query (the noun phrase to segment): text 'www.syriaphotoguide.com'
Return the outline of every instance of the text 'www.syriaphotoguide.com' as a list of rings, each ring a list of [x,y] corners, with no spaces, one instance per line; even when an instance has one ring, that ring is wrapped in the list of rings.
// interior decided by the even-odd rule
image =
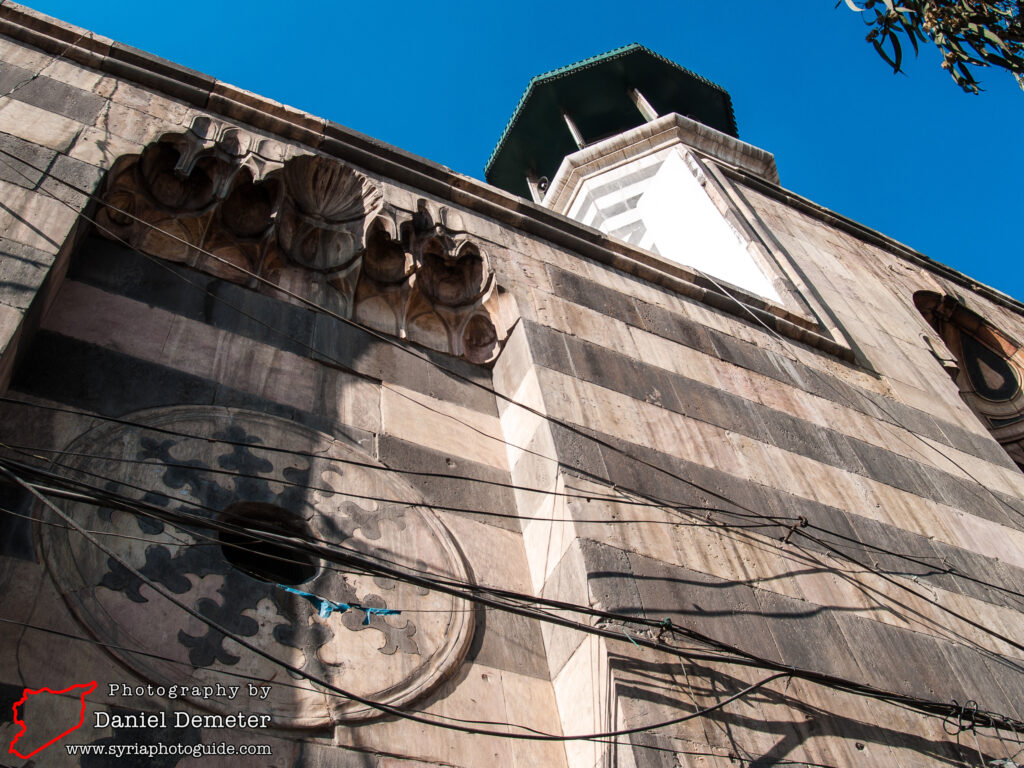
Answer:
[[[71,744],[65,746],[68,755],[96,755],[115,758],[122,758],[140,756],[151,758],[165,756],[191,757],[195,758],[220,755],[243,755],[268,756],[272,754],[271,746],[266,744],[233,744],[220,742],[208,744],[125,744],[121,745]]]

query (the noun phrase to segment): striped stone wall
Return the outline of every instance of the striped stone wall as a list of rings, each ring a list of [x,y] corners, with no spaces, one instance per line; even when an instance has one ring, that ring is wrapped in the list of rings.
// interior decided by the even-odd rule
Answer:
[[[58,470],[70,445],[99,424],[182,407],[272,422],[266,443],[312,433],[346,446],[435,517],[474,583],[615,614],[588,618],[593,633],[469,603],[466,645],[407,708],[426,716],[521,725],[558,737],[641,729],[610,738],[533,741],[467,734],[390,716],[299,731],[281,726],[260,735],[288,765],[530,766],[969,765],[1012,757],[1021,746],[1011,730],[953,728],[950,720],[852,693],[850,685],[965,707],[960,725],[975,707],[1024,721],[1024,649],[1017,630],[1024,605],[1024,476],[968,407],[927,343],[936,337],[912,302],[921,289],[953,295],[1012,338],[1024,339],[1024,307],[918,254],[754,176],[717,166],[735,218],[793,266],[785,306],[739,301],[647,253],[632,213],[643,173],[578,203],[580,224],[333,125],[6,4],[0,6],[0,198],[0,371],[3,456]],[[382,335],[288,299],[125,247],[94,230],[91,198],[117,160],[191,124],[208,115],[302,151],[341,159],[380,185],[389,206],[414,212],[420,200],[459,213],[468,234],[486,247],[496,280],[519,314],[496,362],[484,367]],[[0,618],[31,626],[0,626],[0,708],[9,707],[25,686],[67,686],[81,675],[144,683],[144,675],[94,645],[53,635],[87,633],[73,612],[51,610],[75,601],[45,544],[37,502],[6,485],[0,522]],[[763,664],[715,660],[708,644],[676,636],[669,627],[687,629]],[[786,667],[801,671],[728,701],[729,697]],[[721,708],[650,731],[642,728],[724,702]],[[394,547],[429,548],[394,526]],[[88,705],[107,711],[124,703],[98,693]],[[90,738],[118,744],[126,734],[99,728]],[[176,638],[182,622],[168,611],[165,635]],[[379,542],[367,551],[386,559],[390,545]],[[414,655],[396,653],[397,670]]]

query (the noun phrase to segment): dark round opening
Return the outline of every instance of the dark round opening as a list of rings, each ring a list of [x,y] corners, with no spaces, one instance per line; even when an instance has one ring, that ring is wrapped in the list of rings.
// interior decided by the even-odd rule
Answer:
[[[317,574],[317,561],[307,553],[295,550],[282,543],[263,540],[258,534],[267,533],[308,539],[312,536],[305,522],[284,508],[271,504],[259,502],[240,502],[229,506],[220,514],[222,522],[251,529],[253,533],[221,531],[219,537],[221,552],[230,564],[252,577],[266,582],[293,586],[308,581]]]

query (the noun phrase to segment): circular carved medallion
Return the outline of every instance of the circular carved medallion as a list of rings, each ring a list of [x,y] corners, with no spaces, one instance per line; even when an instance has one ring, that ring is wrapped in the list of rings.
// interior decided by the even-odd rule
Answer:
[[[144,427],[110,423],[87,431],[68,446],[59,462],[70,476],[173,511],[244,523],[250,528],[306,535],[376,558],[466,581],[466,566],[447,530],[408,484],[352,444],[265,414],[219,408],[190,406],[153,409],[124,419]],[[195,525],[182,528],[144,515],[67,502],[63,507],[110,550],[176,598],[248,642],[322,680],[372,700],[400,707],[429,691],[458,667],[472,640],[472,614],[462,600],[393,580],[351,573],[313,556],[298,556],[288,563],[288,550]],[[100,641],[170,659],[111,651],[124,665],[149,682],[161,686],[270,685],[266,701],[190,697],[200,707],[232,714],[241,708],[273,715],[273,727],[316,727],[375,716],[378,711],[323,690],[244,647],[180,609],[72,529],[40,525],[41,548],[54,579],[76,618]],[[322,617],[316,597],[352,607]],[[395,615],[362,608],[395,610]]]

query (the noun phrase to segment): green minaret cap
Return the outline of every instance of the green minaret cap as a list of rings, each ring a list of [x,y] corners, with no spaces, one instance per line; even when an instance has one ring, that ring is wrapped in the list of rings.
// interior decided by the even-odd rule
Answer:
[[[729,95],[723,88],[635,43],[532,78],[484,169],[487,181],[514,194],[529,197],[528,175],[553,178],[563,158],[579,149],[562,115],[568,115],[586,145],[641,125],[646,121],[630,95],[634,89],[642,94],[659,115],[678,113],[737,138],[738,133]]]

